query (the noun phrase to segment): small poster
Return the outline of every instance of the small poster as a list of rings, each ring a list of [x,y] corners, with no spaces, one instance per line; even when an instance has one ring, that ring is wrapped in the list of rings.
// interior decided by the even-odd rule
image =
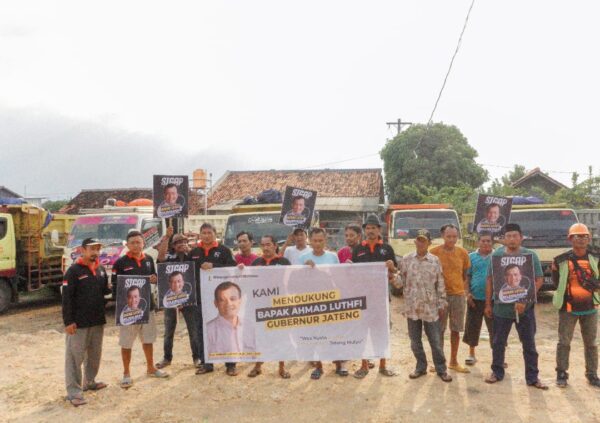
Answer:
[[[496,236],[502,234],[505,226],[509,220],[512,207],[512,198],[503,197],[481,194],[478,195],[477,207],[475,216],[474,225],[475,230],[478,234],[482,232],[489,232]]]
[[[532,303],[536,302],[535,285],[535,276],[533,262],[533,258],[531,254],[522,254],[518,255],[514,255],[492,256],[492,276],[495,301],[506,304],[519,302]]]
[[[116,307],[115,315],[117,326],[126,326],[136,324],[143,324],[148,323],[150,310],[151,298],[150,276],[117,275]]]
[[[282,207],[280,222],[287,226],[291,226],[299,228],[305,228],[310,226],[314,212],[317,195],[317,191],[314,191],[301,188],[291,187],[287,186],[285,192]]]
[[[194,262],[168,262],[166,263],[158,263],[157,267],[158,275],[158,284],[159,308],[172,308],[183,307],[197,304]]]
[[[153,195],[154,217],[166,218],[188,217],[188,207],[189,185],[188,176],[168,175],[154,175],[153,180]]]

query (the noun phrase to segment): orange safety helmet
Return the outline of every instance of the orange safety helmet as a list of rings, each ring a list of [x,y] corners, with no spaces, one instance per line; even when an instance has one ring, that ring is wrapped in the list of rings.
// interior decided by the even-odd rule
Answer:
[[[587,226],[585,224],[581,223],[575,223],[569,228],[568,237],[569,238],[574,235],[586,235],[590,236],[590,233]]]

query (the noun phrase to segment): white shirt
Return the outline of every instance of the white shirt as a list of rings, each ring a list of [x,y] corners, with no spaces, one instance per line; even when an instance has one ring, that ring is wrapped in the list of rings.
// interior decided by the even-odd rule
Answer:
[[[254,328],[250,325],[245,325],[242,319],[238,317],[238,323],[235,327],[227,320],[219,314],[216,318],[208,322],[206,326],[207,330],[207,348],[209,356],[214,353],[225,354],[248,352],[256,352],[256,346]]]
[[[312,247],[308,246],[301,250],[298,250],[296,246],[290,246],[285,249],[284,253],[284,257],[289,260],[292,265],[304,264],[300,262],[300,256],[306,253],[312,252]]]

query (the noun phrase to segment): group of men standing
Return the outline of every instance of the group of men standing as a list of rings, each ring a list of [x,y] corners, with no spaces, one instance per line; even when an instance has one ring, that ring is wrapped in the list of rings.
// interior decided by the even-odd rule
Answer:
[[[540,389],[548,389],[538,378],[538,355],[535,344],[536,323],[533,303],[501,304],[494,302],[491,275],[491,255],[529,254],[533,256],[537,292],[543,281],[543,274],[537,254],[520,246],[524,236],[517,224],[506,225],[502,248],[492,251],[494,241],[492,233],[480,233],[478,250],[470,254],[456,244],[459,236],[458,228],[450,224],[440,228],[444,244],[430,249],[432,236],[427,229],[419,229],[415,242],[416,251],[397,260],[393,250],[381,237],[381,225],[376,215],[369,215],[362,227],[349,224],[345,229],[346,246],[335,254],[327,250],[327,236],[323,229],[313,228],[308,235],[304,229],[294,229],[280,253],[274,236],[266,235],[259,240],[262,254],[259,258],[252,252],[253,236],[243,231],[236,236],[240,252],[236,255],[217,241],[214,227],[206,222],[200,229],[200,242],[191,250],[187,238],[169,228],[159,247],[158,262],[194,261],[197,275],[216,267],[239,266],[265,266],[299,264],[315,267],[325,264],[375,262],[385,262],[390,284],[404,288],[404,307],[411,347],[417,363],[409,378],[415,379],[427,374],[427,361],[422,342],[423,329],[432,349],[434,367],[429,368],[445,382],[453,381],[447,369],[462,373],[470,372],[458,362],[460,332],[464,332],[463,341],[471,348],[465,364],[474,366],[481,327],[484,319],[488,328],[493,357],[492,372],[484,381],[494,383],[503,380],[506,366],[504,358],[508,336],[514,322],[522,344],[527,384]],[[101,243],[88,237],[81,245],[82,255],[66,272],[63,284],[63,318],[66,336],[65,373],[68,400],[75,406],[86,404],[83,391],[104,389],[106,384],[96,380],[101,357],[103,330],[105,324],[104,297],[111,289],[106,271],[99,263]],[[557,349],[557,385],[566,386],[570,344],[576,322],[580,322],[585,346],[586,376],[591,385],[600,386],[597,371],[597,352],[596,339],[598,294],[589,291],[583,279],[598,278],[598,257],[588,250],[590,235],[584,225],[579,224],[568,233],[574,249],[554,259],[553,268],[555,282],[558,288],[553,304],[559,309],[559,343]],[[148,323],[119,327],[123,372],[121,387],[128,388],[134,383],[130,375],[131,350],[136,337],[140,338],[145,356],[148,376],[164,379],[169,376],[163,369],[173,361],[173,340],[179,311],[186,322],[196,375],[214,372],[214,366],[204,358],[202,310],[199,305],[165,310],[164,353],[162,360],[154,364],[153,345],[158,334],[153,310]],[[128,252],[113,265],[113,281],[119,275],[149,275],[151,283],[156,283],[156,272],[153,259],[143,253],[144,239],[140,232],[132,231],[127,236]],[[363,359],[360,367],[353,375],[363,379],[375,364]],[[446,326],[450,327],[450,361],[446,364],[443,343]],[[385,358],[379,361],[379,373],[385,376],[396,376],[396,372],[388,367]],[[336,375],[349,375],[346,361],[336,361]],[[313,362],[312,379],[319,379],[323,373],[322,362]],[[239,374],[235,363],[226,363],[226,374],[232,376]],[[262,373],[262,363],[256,363],[247,376],[255,377]],[[290,378],[284,362],[279,362],[279,376]],[[236,330],[234,321],[230,328],[233,334]]]

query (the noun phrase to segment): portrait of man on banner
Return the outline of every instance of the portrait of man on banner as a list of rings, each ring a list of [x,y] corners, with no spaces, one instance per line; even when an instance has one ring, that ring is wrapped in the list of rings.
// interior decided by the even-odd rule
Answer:
[[[512,198],[503,197],[480,194],[478,198],[477,206],[474,223],[474,227],[477,233],[485,232],[489,232],[495,235],[499,235],[503,233],[505,225],[509,222],[510,215],[512,207]]]
[[[117,279],[116,321],[116,326],[126,326],[136,324],[148,323],[149,319],[149,315],[150,295],[151,295],[149,278],[144,276],[124,276],[120,275]]]
[[[154,175],[153,182],[153,193],[154,217],[165,218],[188,217],[188,177],[179,175]]]
[[[287,226],[303,228],[310,226],[315,207],[317,192],[300,188],[292,187],[286,187],[286,189],[283,201],[280,222]]]
[[[509,255],[492,257],[492,270],[493,286],[495,297],[499,302],[506,304],[520,302],[526,303],[535,302],[535,283],[533,262],[530,253],[516,256]]]

